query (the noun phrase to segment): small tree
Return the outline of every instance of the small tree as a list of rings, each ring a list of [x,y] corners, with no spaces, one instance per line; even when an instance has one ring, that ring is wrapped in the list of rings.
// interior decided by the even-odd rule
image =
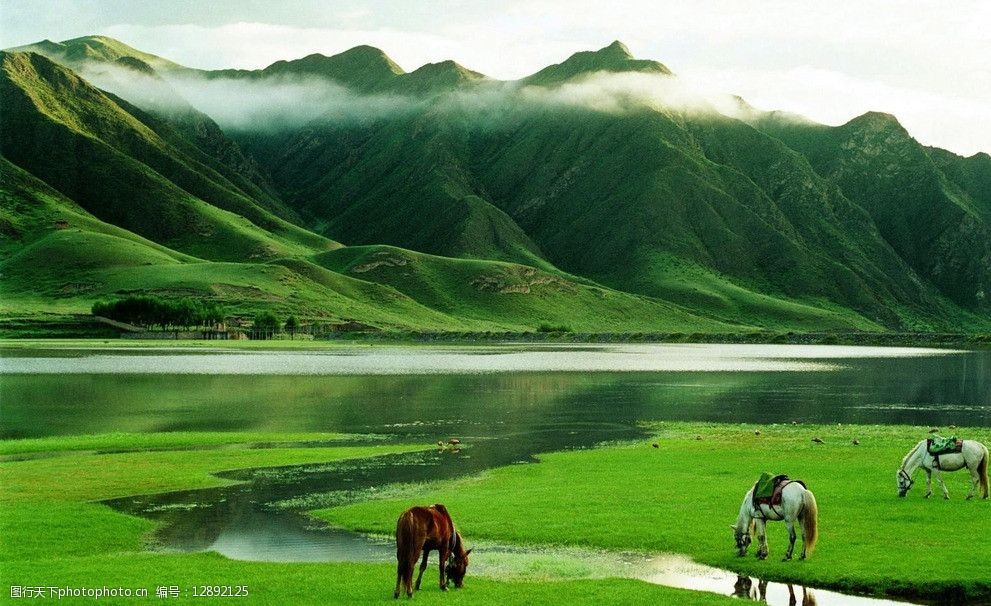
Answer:
[[[263,339],[270,338],[279,329],[280,323],[277,317],[271,312],[263,312],[255,315],[253,322],[253,331]]]
[[[292,339],[294,339],[295,333],[300,329],[300,324],[298,320],[294,315],[290,315],[287,319],[284,326],[285,331],[289,333]]]

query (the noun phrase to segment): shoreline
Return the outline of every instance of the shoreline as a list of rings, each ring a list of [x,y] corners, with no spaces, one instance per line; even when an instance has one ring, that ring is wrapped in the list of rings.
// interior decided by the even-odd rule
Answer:
[[[600,333],[544,332],[364,332],[344,333],[328,338],[313,338],[308,335],[262,340],[237,339],[229,340],[125,339],[113,335],[99,336],[0,336],[0,349],[60,345],[67,345],[142,349],[150,347],[170,348],[183,347],[218,349],[316,349],[324,347],[375,345],[437,345],[450,346],[530,344],[668,344],[823,345],[991,349],[991,334],[975,333],[825,333],[773,332],[727,333],[653,333],[631,332]]]

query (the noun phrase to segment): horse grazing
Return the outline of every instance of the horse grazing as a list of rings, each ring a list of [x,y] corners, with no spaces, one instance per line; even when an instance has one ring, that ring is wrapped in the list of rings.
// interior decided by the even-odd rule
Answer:
[[[941,488],[945,499],[949,499],[949,494],[941,475],[941,471],[957,471],[965,467],[970,471],[972,482],[971,489],[966,498],[971,500],[979,486],[984,499],[989,499],[989,485],[988,472],[989,452],[987,447],[980,442],[972,440],[963,440],[959,451],[935,455],[929,453],[928,440],[922,440],[905,456],[896,476],[899,497],[904,497],[914,483],[913,476],[921,466],[925,473],[927,490],[924,497],[928,498],[932,495],[931,476],[935,476]]]
[[[446,591],[449,580],[454,582],[456,588],[461,588],[468,564],[468,556],[472,550],[465,550],[463,540],[456,528],[447,509],[441,503],[426,507],[418,506],[408,509],[400,515],[396,526],[397,560],[397,577],[394,598],[399,598],[401,586],[405,588],[408,597],[412,597],[414,589],[412,579],[414,567],[422,552],[422,560],[415,584],[415,590],[419,590],[423,574],[428,564],[428,555],[431,550],[438,550],[440,559],[440,589]]]
[[[815,496],[801,482],[784,480],[776,490],[780,491],[780,504],[764,503],[756,504],[753,496],[754,488],[747,492],[742,502],[736,523],[730,526],[734,532],[739,557],[746,556],[753,532],[757,535],[759,547],[757,558],[763,560],[768,554],[765,525],[769,521],[784,521],[788,529],[790,544],[782,561],[789,561],[792,557],[796,540],[795,522],[800,520],[802,529],[803,547],[800,558],[804,560],[813,550],[818,537],[817,518],[818,512]]]

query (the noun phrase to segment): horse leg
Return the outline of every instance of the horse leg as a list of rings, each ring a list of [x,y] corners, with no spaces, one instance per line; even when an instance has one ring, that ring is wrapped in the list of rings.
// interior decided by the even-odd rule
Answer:
[[[761,560],[765,559],[768,555],[768,547],[766,537],[766,522],[763,520],[756,520],[755,527],[757,535],[759,550],[758,548],[757,558]]]
[[[788,530],[790,544],[782,561],[787,561],[791,560],[797,536],[796,535],[794,520],[784,519]],[[804,536],[803,541],[804,543]]]
[[[418,574],[415,584],[415,590],[420,590],[421,583],[422,577],[426,568],[428,567],[428,562],[429,550],[424,549],[423,555]]]
[[[971,500],[975,495],[978,489],[980,480],[980,476],[977,468],[971,468],[968,466],[967,468],[971,475],[972,486],[966,497],[966,500]]]
[[[420,556],[419,549],[410,554],[410,558],[406,562],[406,570],[403,571],[403,583],[406,587],[406,597],[410,598],[413,597],[413,569],[416,568],[416,562]]]
[[[446,566],[450,554],[450,550],[446,548],[441,548],[439,551],[440,560],[439,564],[440,572],[439,578],[440,588],[443,591],[447,591]]]
[[[933,472],[935,475],[936,479],[939,484],[941,488],[943,493],[944,499],[948,500],[950,497],[947,489],[942,477],[942,472],[938,469],[934,469]]]
[[[932,470],[927,468],[923,467],[926,477],[926,492],[923,498],[929,498],[932,494]]]

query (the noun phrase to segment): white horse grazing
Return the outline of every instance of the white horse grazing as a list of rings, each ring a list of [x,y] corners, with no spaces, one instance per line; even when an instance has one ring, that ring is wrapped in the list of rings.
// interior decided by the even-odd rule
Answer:
[[[756,532],[759,546],[757,558],[764,560],[768,554],[765,526],[767,521],[784,521],[789,531],[790,544],[782,561],[791,560],[796,540],[795,522],[800,520],[802,528],[803,547],[800,559],[805,559],[813,550],[818,537],[817,522],[817,504],[814,495],[799,482],[792,481],[782,489],[782,499],[780,504],[773,507],[767,504],[761,504],[755,508],[753,501],[753,489],[747,492],[743,500],[737,520],[733,527],[739,557],[744,557],[751,542],[751,535]]]
[[[971,499],[980,485],[983,499],[989,499],[988,461],[989,457],[988,448],[982,443],[972,440],[963,440],[961,453],[938,454],[938,459],[929,453],[926,440],[922,440],[906,455],[896,475],[899,497],[904,497],[914,483],[913,476],[921,466],[926,475],[926,499],[932,495],[931,479],[934,474],[942,490],[945,499],[949,499],[949,494],[941,475],[941,471],[957,471],[965,467],[971,472],[972,486],[966,498]]]

